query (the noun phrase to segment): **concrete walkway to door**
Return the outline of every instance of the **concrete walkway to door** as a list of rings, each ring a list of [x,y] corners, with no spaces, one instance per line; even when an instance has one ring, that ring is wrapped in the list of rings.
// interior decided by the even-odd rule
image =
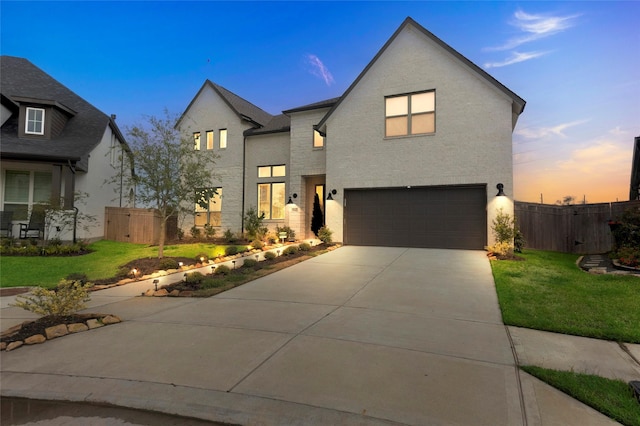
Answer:
[[[120,315],[126,322],[2,354],[1,364],[2,396],[99,402],[237,424],[283,425],[296,424],[530,425],[539,423],[539,412],[557,406],[574,420],[588,419],[591,424],[607,424],[597,414],[535,382],[524,395],[506,327],[502,322],[489,262],[482,251],[467,251],[346,246],[208,299],[121,297],[108,297],[123,289],[102,290],[89,310]],[[526,411],[538,416],[528,421]]]

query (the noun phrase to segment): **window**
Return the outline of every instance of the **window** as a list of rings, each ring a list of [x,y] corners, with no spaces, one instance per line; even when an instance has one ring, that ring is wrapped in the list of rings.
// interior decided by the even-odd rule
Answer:
[[[206,141],[207,147],[206,145],[207,150],[212,150],[214,147],[214,134],[213,130],[206,132]]]
[[[4,203],[4,211],[13,211],[13,220],[27,220],[29,208],[36,203],[45,203],[50,201],[51,196],[52,174],[47,172],[13,171],[7,170],[5,174]]]
[[[220,149],[224,149],[227,148],[227,129],[220,129],[219,132],[219,139]]]
[[[26,114],[25,133],[29,134],[44,135],[44,124],[45,110],[40,108],[34,108],[26,107]]]
[[[208,190],[215,189],[217,194],[211,195],[210,191],[202,191],[202,195],[200,199],[201,203],[195,203],[195,226],[203,226],[206,224],[217,227],[221,226],[221,220],[222,188],[210,188]]]
[[[258,184],[258,209],[260,214],[264,213],[266,219],[284,219],[285,215],[285,183],[266,183],[264,184]]]
[[[313,130],[313,148],[320,148],[324,147],[324,139],[325,139],[317,130]]]
[[[258,166],[258,177],[261,178],[278,177],[282,177],[286,176],[286,165],[278,165],[274,166]]]
[[[200,142],[201,136],[200,132],[195,132],[193,133],[194,143],[194,150],[200,150],[201,148]]]
[[[421,134],[435,133],[435,91],[428,92],[424,92],[385,98],[385,137],[392,137]]]

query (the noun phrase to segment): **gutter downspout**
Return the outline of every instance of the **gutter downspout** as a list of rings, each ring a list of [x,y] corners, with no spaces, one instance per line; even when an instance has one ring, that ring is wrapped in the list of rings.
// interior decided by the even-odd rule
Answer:
[[[246,176],[246,136],[243,135],[243,156],[242,167],[243,165],[242,172],[242,200],[241,223],[241,232],[244,236],[244,222],[245,200],[245,194],[246,190],[245,186]]]

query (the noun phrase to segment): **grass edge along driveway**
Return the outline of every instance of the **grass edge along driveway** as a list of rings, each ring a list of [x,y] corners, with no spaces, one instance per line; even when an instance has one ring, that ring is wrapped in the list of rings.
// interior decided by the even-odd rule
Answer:
[[[89,245],[93,252],[82,256],[57,257],[27,256],[0,256],[0,287],[42,286],[48,288],[54,288],[60,280],[72,273],[84,273],[92,280],[114,277],[119,267],[133,260],[142,258],[157,257],[157,246],[101,240]],[[223,254],[226,246],[204,243],[165,245],[164,252],[165,257],[187,257],[194,258],[203,252],[213,259],[219,254]]]

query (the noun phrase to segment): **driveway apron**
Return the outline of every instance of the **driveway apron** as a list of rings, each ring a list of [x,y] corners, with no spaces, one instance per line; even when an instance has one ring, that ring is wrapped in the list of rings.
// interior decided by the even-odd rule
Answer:
[[[490,266],[484,252],[474,251],[346,246],[208,299],[176,299],[134,298],[92,306],[91,310],[121,315],[125,322],[2,354],[2,396],[96,401],[238,424],[336,424],[511,425],[524,424],[516,365],[500,313]]]

